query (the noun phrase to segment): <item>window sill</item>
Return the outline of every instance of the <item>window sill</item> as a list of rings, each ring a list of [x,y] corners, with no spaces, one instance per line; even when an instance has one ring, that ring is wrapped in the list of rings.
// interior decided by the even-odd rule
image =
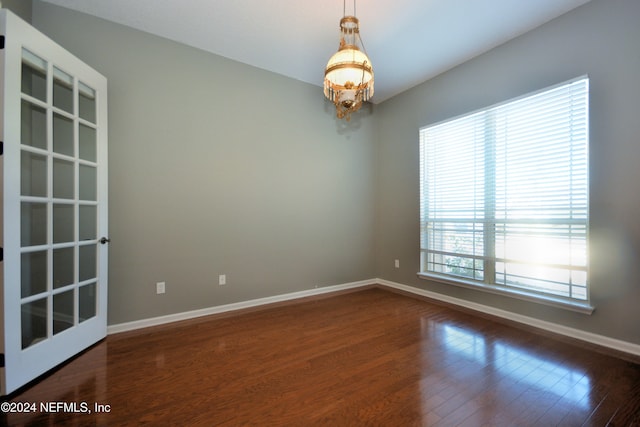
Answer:
[[[508,289],[496,287],[474,282],[439,275],[431,273],[419,272],[417,274],[419,278],[456,286],[482,291],[527,301],[564,309],[585,314],[591,315],[596,308],[586,302],[578,302],[568,301],[564,299],[530,293],[514,289]]]

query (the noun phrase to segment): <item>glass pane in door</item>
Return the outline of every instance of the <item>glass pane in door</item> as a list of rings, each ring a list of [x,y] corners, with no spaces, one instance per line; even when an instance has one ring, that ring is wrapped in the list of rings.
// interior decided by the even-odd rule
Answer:
[[[46,101],[46,77],[47,63],[46,61],[23,48],[22,53],[21,89],[22,93],[23,93],[43,101]]]
[[[25,253],[21,254],[21,297],[24,298],[39,294],[47,290],[47,251],[38,251],[36,252]]]
[[[96,316],[96,306],[97,302],[96,293],[96,283],[93,283],[86,285],[79,288],[79,322],[82,322]]]
[[[59,243],[74,242],[74,206],[70,204],[53,204],[53,243]]]
[[[60,114],[53,113],[53,148],[54,152],[70,156],[74,156],[74,145],[73,124],[72,120]]]
[[[92,240],[97,239],[97,206],[85,206],[81,205],[79,208],[79,241],[88,240]]]
[[[95,167],[84,165],[80,165],[79,172],[79,192],[79,196],[80,200],[93,201],[97,201],[97,171]]]
[[[42,149],[47,149],[46,124],[46,110],[27,101],[23,100],[21,104],[21,144]]]
[[[68,247],[53,250],[53,288],[55,289],[73,284],[74,280],[74,247]]]
[[[80,282],[96,278],[97,274],[96,245],[94,244],[79,246],[79,280]]]
[[[63,199],[74,199],[74,163],[66,160],[57,159],[53,158],[53,197]]]
[[[35,301],[22,304],[21,309],[21,322],[22,344],[23,349],[28,347],[42,340],[46,339],[47,335],[47,298],[43,298]]]
[[[79,90],[79,116],[83,119],[95,124],[96,122],[96,91],[82,82],[79,82],[78,88]]]
[[[58,108],[70,113],[73,113],[73,77],[54,66],[53,71],[53,105]]]
[[[70,290],[53,296],[53,333],[56,334],[65,330],[73,326],[74,324],[74,290]]]
[[[96,162],[97,158],[97,149],[96,130],[88,126],[81,124],[79,127],[79,157],[84,160],[92,162]]]
[[[46,156],[25,151],[21,152],[21,194],[25,196],[46,197],[47,195],[47,160]]]
[[[44,203],[37,203],[23,202],[21,205],[21,246],[26,247],[30,246],[43,245],[47,243],[47,205]]]

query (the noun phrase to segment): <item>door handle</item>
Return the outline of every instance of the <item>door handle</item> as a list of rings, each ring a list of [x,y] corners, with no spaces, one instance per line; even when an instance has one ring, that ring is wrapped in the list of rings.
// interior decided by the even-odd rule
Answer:
[[[107,237],[102,237],[99,241],[100,243],[104,245],[105,244],[111,241],[109,240],[111,239],[105,238]]]

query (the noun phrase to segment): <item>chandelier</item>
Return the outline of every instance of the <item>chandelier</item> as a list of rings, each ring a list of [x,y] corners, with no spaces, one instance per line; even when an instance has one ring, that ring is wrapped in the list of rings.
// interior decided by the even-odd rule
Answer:
[[[374,75],[370,60],[366,54],[359,32],[359,20],[354,16],[347,16],[345,7],[344,17],[340,20],[340,42],[338,51],[329,60],[325,69],[324,90],[324,95],[335,104],[337,117],[349,121],[352,113],[358,111],[364,102],[369,100],[374,95]],[[354,15],[355,15],[355,0],[354,1]]]

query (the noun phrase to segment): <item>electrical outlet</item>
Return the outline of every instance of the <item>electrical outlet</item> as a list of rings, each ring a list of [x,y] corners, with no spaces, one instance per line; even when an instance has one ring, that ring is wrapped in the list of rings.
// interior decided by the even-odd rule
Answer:
[[[225,274],[221,274],[220,276],[219,274],[219,285],[226,285],[226,276]]]
[[[395,266],[395,268],[400,268],[400,261],[397,259],[396,259],[394,264]]]
[[[163,294],[165,293],[165,289],[166,283],[164,282],[157,282],[156,285],[156,293],[159,294]]]

